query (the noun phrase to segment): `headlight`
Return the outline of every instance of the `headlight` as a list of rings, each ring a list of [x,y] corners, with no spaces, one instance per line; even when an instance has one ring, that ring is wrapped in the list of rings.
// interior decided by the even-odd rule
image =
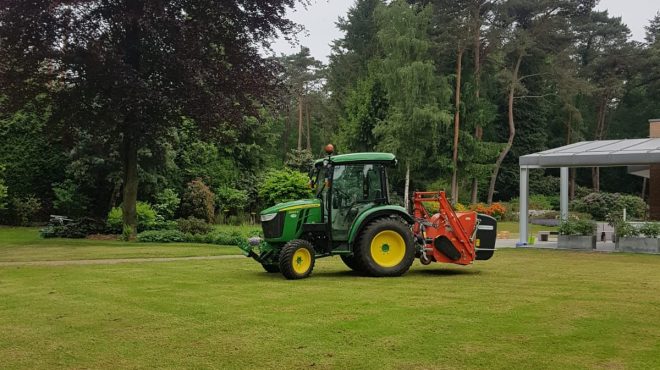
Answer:
[[[277,213],[274,213],[270,214],[262,215],[260,216],[261,222],[265,222],[273,220],[277,215]]]

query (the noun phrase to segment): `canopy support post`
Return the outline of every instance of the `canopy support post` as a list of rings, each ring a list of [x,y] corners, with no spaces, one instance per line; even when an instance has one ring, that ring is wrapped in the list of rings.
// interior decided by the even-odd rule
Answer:
[[[520,166],[520,181],[519,210],[519,223],[520,241],[519,245],[526,245],[528,240],[528,201],[529,191],[528,187],[529,175],[529,168],[525,166]]]
[[[560,221],[564,222],[568,220],[569,195],[568,197],[569,189],[569,167],[561,167],[560,170]]]

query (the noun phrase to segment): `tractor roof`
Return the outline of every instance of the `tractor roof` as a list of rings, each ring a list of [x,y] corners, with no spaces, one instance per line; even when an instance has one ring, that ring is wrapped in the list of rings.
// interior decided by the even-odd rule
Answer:
[[[331,163],[336,164],[370,163],[383,163],[389,165],[395,165],[397,161],[395,155],[390,153],[372,152],[365,152],[361,153],[354,153],[337,155],[329,157]],[[315,162],[315,167],[321,164],[328,158],[323,158],[319,159]]]

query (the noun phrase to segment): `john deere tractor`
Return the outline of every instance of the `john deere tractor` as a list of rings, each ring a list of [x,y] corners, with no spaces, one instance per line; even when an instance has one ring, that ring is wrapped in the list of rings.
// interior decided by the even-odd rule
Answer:
[[[487,231],[492,231],[493,235],[485,244],[477,240],[476,230],[480,223],[475,212],[464,212],[467,222],[454,212],[448,204],[443,192],[415,194],[415,210],[412,217],[403,207],[390,204],[388,189],[387,169],[396,165],[397,161],[392,153],[360,153],[333,155],[330,145],[327,157],[316,161],[310,173],[310,184],[314,190],[315,198],[282,203],[266,209],[260,213],[264,240],[254,239],[241,246],[246,255],[258,261],[268,273],[281,272],[287,279],[300,279],[310,276],[317,258],[338,255],[348,267],[363,274],[382,277],[402,275],[407,272],[416,256],[425,264],[432,261],[468,264],[475,259],[489,259],[494,247],[495,222],[487,219]],[[440,212],[432,216],[427,212],[418,208],[430,202],[439,202]],[[481,257],[475,254],[475,244],[482,244]],[[432,194],[438,196],[423,198],[423,194]]]

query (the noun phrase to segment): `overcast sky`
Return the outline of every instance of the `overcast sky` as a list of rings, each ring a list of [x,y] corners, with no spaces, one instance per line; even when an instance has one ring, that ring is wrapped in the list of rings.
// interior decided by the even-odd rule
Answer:
[[[309,47],[313,56],[325,63],[330,52],[330,42],[342,36],[335,24],[339,16],[344,16],[355,0],[311,0],[311,5],[306,9],[299,4],[295,10],[289,13],[290,19],[306,27],[306,34],[299,35],[300,44]],[[601,0],[596,9],[602,10],[607,9],[611,15],[621,16],[630,29],[635,40],[643,41],[644,35],[644,27],[648,22],[660,9],[660,1],[656,0]],[[298,50],[300,46],[292,46],[286,41],[282,39],[276,41],[273,45],[273,49],[277,55],[281,53],[289,54]]]

